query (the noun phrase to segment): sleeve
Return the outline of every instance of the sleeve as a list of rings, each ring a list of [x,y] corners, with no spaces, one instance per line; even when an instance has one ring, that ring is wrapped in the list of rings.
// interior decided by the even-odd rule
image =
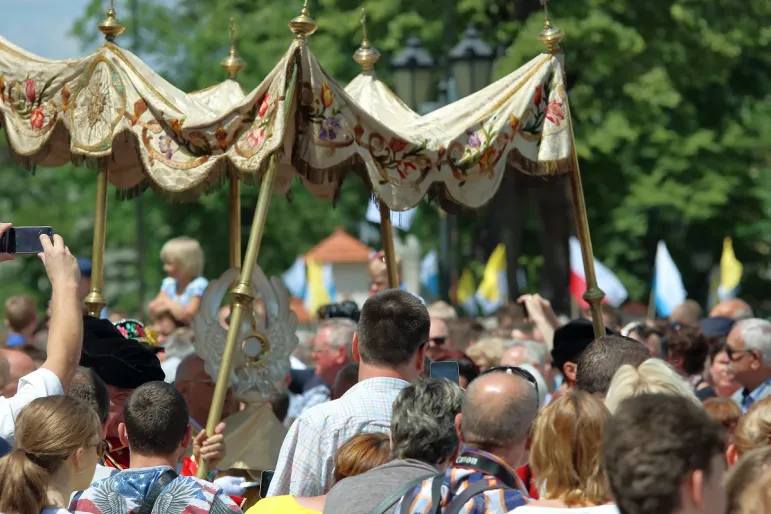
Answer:
[[[169,277],[163,279],[161,285],[160,292],[166,293],[169,297],[173,298],[175,294],[176,289],[176,285],[175,280]]]
[[[303,418],[299,418],[292,425],[284,440],[278,459],[278,463],[267,496],[278,496],[290,494],[294,496],[307,497],[324,495],[323,473],[322,462],[323,458],[320,454],[321,442],[318,430],[306,422]]]
[[[60,380],[53,372],[45,368],[41,368],[23,377],[19,381],[17,394],[10,398],[0,398],[0,436],[10,444],[13,445],[15,419],[21,410],[32,401],[39,398],[64,394]]]
[[[202,277],[198,277],[190,283],[187,289],[188,295],[190,298],[197,297],[201,297],[208,285],[208,280]]]

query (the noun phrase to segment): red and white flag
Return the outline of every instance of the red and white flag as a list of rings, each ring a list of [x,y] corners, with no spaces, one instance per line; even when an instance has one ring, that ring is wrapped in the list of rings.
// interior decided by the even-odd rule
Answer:
[[[576,237],[571,237],[569,241],[570,257],[570,292],[576,300],[578,304],[581,308],[587,308],[588,304],[584,301],[582,297],[587,288],[580,243]],[[628,293],[626,289],[614,273],[595,258],[594,261],[594,266],[599,288],[605,292],[605,297],[603,302],[617,308],[628,298]]]

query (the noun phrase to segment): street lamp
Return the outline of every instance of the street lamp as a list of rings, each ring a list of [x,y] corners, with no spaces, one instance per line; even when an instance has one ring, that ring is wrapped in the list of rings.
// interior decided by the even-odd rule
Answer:
[[[392,59],[391,65],[396,93],[403,101],[416,111],[421,105],[429,100],[433,84],[432,77],[435,66],[434,60],[428,52],[422,45],[421,41],[416,35],[412,35],[408,38],[406,48]]]
[[[495,52],[493,48],[480,39],[478,30],[472,25],[465,32],[462,40],[450,51],[449,56],[453,77],[458,88],[458,92],[461,98],[468,96],[480,90],[489,84],[492,77],[493,65],[495,58]]]

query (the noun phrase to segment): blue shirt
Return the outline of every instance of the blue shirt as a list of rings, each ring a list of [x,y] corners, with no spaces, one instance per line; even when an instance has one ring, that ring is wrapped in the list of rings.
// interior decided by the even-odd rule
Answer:
[[[198,277],[191,281],[181,293],[178,293],[176,280],[167,276],[163,281],[161,287],[161,291],[167,294],[172,300],[185,306],[189,305],[192,298],[202,296],[208,284],[208,280],[203,277]]]
[[[9,334],[5,343],[6,347],[13,347],[22,345],[27,342],[26,338],[22,335],[17,333],[9,333]]]
[[[750,406],[757,401],[765,398],[771,396],[771,377],[770,377],[754,390],[750,392],[745,388],[738,391],[735,394],[734,398],[741,407],[744,413],[750,408]]]

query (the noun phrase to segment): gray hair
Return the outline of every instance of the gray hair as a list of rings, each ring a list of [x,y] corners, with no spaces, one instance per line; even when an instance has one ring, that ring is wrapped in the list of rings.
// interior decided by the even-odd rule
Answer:
[[[539,403],[535,388],[532,384],[521,377],[516,375],[508,375],[513,379],[521,382],[516,394],[509,395],[503,402],[485,402],[477,392],[480,380],[476,379],[468,386],[462,407],[462,423],[461,430],[466,442],[484,449],[492,449],[499,448],[508,444],[520,444],[526,441],[538,411]]]
[[[513,341],[505,346],[507,349],[521,347],[525,348],[526,352],[526,357],[529,363],[537,367],[542,370],[545,369],[547,357],[546,354],[546,345],[535,341],[528,340],[526,341]]]
[[[391,434],[394,457],[398,459],[415,459],[434,465],[438,465],[452,459],[460,443],[455,426],[455,417],[461,410],[463,392],[456,384],[444,379],[427,379],[420,380],[408,386],[399,393],[393,405],[392,415]]]
[[[328,341],[330,348],[335,349],[342,347],[346,347],[346,354],[349,361],[353,361],[352,354],[352,343],[354,334],[357,330],[357,326],[355,322],[347,318],[332,318],[322,322],[319,327],[319,330],[326,328],[330,329]]]
[[[538,388],[538,396],[539,406],[544,407],[546,404],[546,398],[548,391],[548,386],[541,372],[539,372],[534,365],[530,364],[524,364],[518,367],[522,369],[531,373],[536,381]]]
[[[760,355],[764,364],[771,365],[771,322],[762,319],[754,318],[744,320],[737,322],[736,328],[739,332],[740,337],[744,343],[746,349],[757,351]]]

